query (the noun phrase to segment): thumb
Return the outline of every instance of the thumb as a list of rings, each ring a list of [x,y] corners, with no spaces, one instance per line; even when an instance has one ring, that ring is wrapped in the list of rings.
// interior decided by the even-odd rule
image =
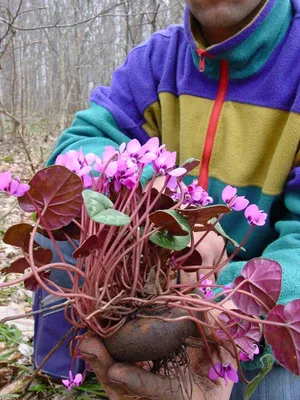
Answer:
[[[108,379],[107,374],[109,368],[113,365],[115,361],[113,359],[109,354],[104,345],[96,336],[86,336],[81,342],[79,346],[79,350],[81,354],[85,361],[89,363],[93,371],[96,375],[98,380],[102,383],[107,383]]]
[[[178,380],[177,380],[154,374],[140,367],[130,364],[120,363],[112,365],[108,372],[108,377],[110,381],[121,386],[134,395],[143,398],[147,398],[159,400],[183,400],[184,398],[181,387]]]

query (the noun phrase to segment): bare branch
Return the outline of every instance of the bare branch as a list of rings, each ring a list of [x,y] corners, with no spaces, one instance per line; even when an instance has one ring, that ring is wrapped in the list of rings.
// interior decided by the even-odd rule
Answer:
[[[68,24],[59,24],[59,21],[52,25],[38,26],[33,27],[29,28],[21,27],[13,24],[13,22],[10,22],[0,17],[0,21],[6,23],[9,27],[19,31],[31,31],[49,29],[57,28],[55,29],[67,28],[85,24],[91,21],[101,17],[107,16],[108,13],[124,4],[124,2],[121,2],[107,9],[100,12],[96,15],[85,20]]]

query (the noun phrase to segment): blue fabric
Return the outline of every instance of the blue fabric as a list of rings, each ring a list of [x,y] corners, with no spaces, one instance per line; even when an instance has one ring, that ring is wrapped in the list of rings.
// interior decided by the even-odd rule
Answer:
[[[34,295],[33,311],[42,310],[44,311],[34,316],[35,325],[34,330],[34,367],[37,368],[52,349],[66,334],[70,330],[72,326],[64,317],[64,307],[53,310],[49,308],[64,303],[66,299],[57,297],[50,295],[42,289],[38,288]],[[73,375],[84,372],[85,364],[83,360],[77,358],[73,360],[70,354],[69,342],[72,338],[71,334],[49,359],[42,368],[41,371],[50,376],[57,379],[68,379],[70,369],[72,369]],[[51,273],[51,279],[61,286],[70,287],[70,281],[66,272],[56,270]],[[59,261],[59,257],[55,251],[51,241],[41,235],[37,234],[35,238],[38,243],[45,248],[51,249],[54,255],[53,262]],[[73,249],[68,242],[57,242],[68,263],[74,264],[74,260],[72,256]]]
[[[275,366],[269,374],[265,378],[259,386],[256,391],[251,398],[251,400],[300,400],[300,378],[293,375],[280,366]],[[230,399],[231,400],[243,400],[246,385],[242,382],[240,382],[234,386]],[[254,371],[245,371],[246,378],[251,381],[255,376],[259,374],[259,369]]]

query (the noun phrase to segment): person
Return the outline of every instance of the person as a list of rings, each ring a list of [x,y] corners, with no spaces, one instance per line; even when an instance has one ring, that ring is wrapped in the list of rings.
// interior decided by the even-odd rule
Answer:
[[[221,200],[222,189],[228,184],[237,187],[239,192],[269,215],[266,225],[251,236],[247,243],[245,252],[227,266],[218,277],[218,284],[230,284],[240,272],[248,259],[261,256],[278,261],[283,268],[283,284],[279,303],[283,304],[300,297],[300,155],[299,147],[300,129],[300,70],[299,66],[300,48],[300,0],[186,0],[186,8],[184,26],[171,26],[167,29],[156,33],[146,42],[132,50],[122,66],[113,73],[111,87],[97,87],[91,95],[89,109],[78,112],[71,127],[62,133],[48,163],[53,164],[57,156],[72,149],[100,154],[106,145],[117,146],[136,137],[143,145],[149,137],[158,136],[169,151],[176,151],[179,163],[190,157],[201,158],[200,171],[195,169],[187,179],[186,184],[199,177],[199,183],[213,197],[216,204]],[[170,386],[178,384],[154,375],[139,366],[115,363],[97,338],[90,337],[82,342],[80,351],[105,387],[111,399],[120,399],[132,397],[163,399],[181,399],[180,393]],[[275,366],[252,399],[257,400],[297,399],[300,388],[300,381],[279,366]],[[233,387],[208,381],[205,357],[193,352],[192,359],[198,370],[193,399],[243,399],[241,382]],[[247,230],[247,223],[242,216],[232,213],[224,222],[225,231],[239,241]],[[222,244],[217,237],[211,236],[205,244],[208,257],[213,258],[221,252]],[[148,170],[142,177],[142,184],[146,183],[152,173]],[[248,376],[257,375],[256,370]],[[233,250],[228,246],[228,254]]]

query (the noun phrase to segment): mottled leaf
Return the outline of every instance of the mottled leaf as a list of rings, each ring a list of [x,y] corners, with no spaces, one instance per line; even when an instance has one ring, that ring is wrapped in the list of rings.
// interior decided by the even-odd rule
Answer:
[[[166,232],[155,232],[150,236],[149,240],[153,243],[159,246],[170,250],[174,250],[179,251],[183,249],[187,246],[190,241],[190,235],[184,236],[175,236],[170,234]]]
[[[114,205],[109,198],[100,193],[96,192],[92,190],[84,190],[82,193],[86,210],[89,216],[93,221],[98,222],[98,215],[105,210],[110,209],[112,209]]]
[[[96,222],[101,223],[112,226],[122,226],[126,225],[130,223],[130,218],[125,214],[113,209],[107,209],[97,214],[93,219]]]

